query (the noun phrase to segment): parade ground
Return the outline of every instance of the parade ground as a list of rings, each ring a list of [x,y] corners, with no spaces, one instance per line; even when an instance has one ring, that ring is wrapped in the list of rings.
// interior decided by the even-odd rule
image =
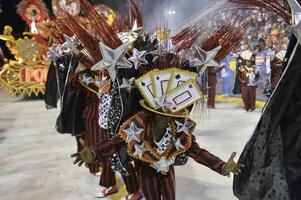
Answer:
[[[45,109],[44,102],[40,99],[32,99],[22,100],[10,97],[0,89],[0,195],[1,199],[14,200],[87,200],[96,199],[95,194],[100,188],[98,185],[99,177],[90,175],[87,168],[74,166],[70,157],[72,153],[76,152],[76,140],[69,135],[62,135],[56,132],[55,127],[55,122],[59,111],[58,109],[50,110]],[[241,105],[230,103],[218,103],[216,109],[203,112],[195,134],[201,147],[206,149],[226,161],[233,151],[237,152],[237,159],[251,135],[260,116],[261,109],[258,109],[252,113],[245,112]],[[176,191],[177,199],[182,200],[231,200],[236,199],[232,193],[232,178],[224,177],[189,159],[189,163],[184,166],[176,167]],[[120,186],[118,194],[106,199],[118,199],[125,194],[125,189],[119,177],[118,185]]]

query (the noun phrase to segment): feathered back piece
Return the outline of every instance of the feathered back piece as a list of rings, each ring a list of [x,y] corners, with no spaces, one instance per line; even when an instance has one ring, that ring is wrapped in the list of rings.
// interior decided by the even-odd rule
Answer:
[[[272,14],[274,14],[281,17],[285,20],[285,22],[289,24],[291,19],[291,15],[289,10],[286,7],[283,0],[229,0],[229,2],[230,2],[237,5],[241,9],[262,9],[267,12],[269,12]]]
[[[140,6],[138,1],[136,0],[129,0],[129,4],[131,13],[132,25],[133,25],[135,19],[136,21],[138,29],[139,27],[143,27],[143,21],[141,11],[141,6]]]
[[[171,39],[173,45],[178,45],[177,52],[178,53],[182,51],[186,51],[186,50],[190,49],[197,39],[201,34],[201,28],[197,26],[193,25],[195,26],[191,26],[187,27],[184,29],[179,33],[173,37]]]
[[[78,19],[75,17],[67,13],[63,13],[64,18],[58,19],[57,22],[58,27],[67,35],[70,37],[74,35],[76,36],[76,38],[81,44],[88,53],[90,57],[93,64],[97,63],[101,58],[101,52],[100,52],[98,44],[99,44],[99,40],[94,37],[85,29],[83,25],[80,24]]]
[[[220,40],[224,40],[229,33],[229,32],[231,29],[231,24],[224,24],[217,30],[206,40],[205,40],[201,46],[202,49],[206,51],[209,51],[219,46],[220,44]]]
[[[225,58],[228,54],[238,46],[240,42],[243,38],[245,34],[245,30],[246,26],[241,26],[243,27],[238,27],[230,29],[228,33],[218,42],[218,46],[222,46],[220,50],[215,57],[215,60],[219,62]]]

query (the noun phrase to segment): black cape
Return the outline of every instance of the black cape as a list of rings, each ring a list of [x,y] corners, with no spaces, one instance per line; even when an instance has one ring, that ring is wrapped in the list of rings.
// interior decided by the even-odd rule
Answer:
[[[82,117],[82,113],[84,108],[85,102],[85,95],[83,89],[80,87],[73,86],[67,79],[71,76],[67,77],[68,71],[68,67],[71,66],[70,73],[71,75],[78,65],[78,60],[70,55],[65,55],[57,60],[56,63],[52,62],[49,69],[47,79],[45,86],[46,88],[44,97],[44,101],[47,108],[57,108],[57,104],[61,93],[61,98],[60,102],[61,104],[60,108],[61,110],[56,123],[56,128],[58,132],[63,134],[66,133],[75,136],[79,135],[85,132],[85,128],[84,121]],[[60,63],[62,67],[65,66],[64,68],[60,67]]]
[[[263,112],[262,116],[250,140],[247,144],[238,162],[245,164],[246,166],[240,175],[234,177],[233,191],[236,197],[243,200],[287,200],[285,199],[297,200],[301,200],[301,92],[300,88],[301,84],[301,48],[297,41],[297,39],[293,36],[290,42],[283,67],[283,76],[278,86]]]

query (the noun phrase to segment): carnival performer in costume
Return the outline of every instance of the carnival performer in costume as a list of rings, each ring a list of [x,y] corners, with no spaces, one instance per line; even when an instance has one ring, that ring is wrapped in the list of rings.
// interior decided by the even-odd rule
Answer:
[[[99,42],[102,41],[103,45],[107,47],[106,44],[113,48],[122,43],[118,38],[115,32],[99,14],[94,7],[85,1],[82,1],[82,8],[89,14],[79,21],[77,16],[73,16],[63,12],[61,13],[64,18],[57,19],[55,23],[58,27],[57,32],[67,34],[65,43],[61,45],[69,48],[75,45],[80,47],[80,50],[71,48],[73,53],[78,50],[79,52],[75,59],[81,65],[72,71],[68,66],[65,66],[66,70],[72,72],[68,77],[64,76],[63,85],[68,86],[70,85],[82,91],[78,98],[83,99],[80,110],[77,109],[76,115],[67,118],[66,112],[60,112],[65,114],[60,116],[58,121],[62,128],[68,125],[63,119],[71,121],[75,119],[81,119],[81,127],[83,128],[76,138],[78,142],[78,151],[81,151],[83,142],[91,146],[99,142],[106,142],[109,138],[106,129],[99,125],[99,109],[102,105],[101,93],[105,93],[105,83],[101,79],[103,74],[90,70],[95,67],[102,57],[108,56],[99,46]],[[111,161],[107,158],[101,158],[98,162],[87,165],[93,174],[97,172],[100,164],[103,169],[100,179],[100,185],[106,188],[99,192],[98,197],[104,197],[119,191],[116,185],[115,173],[111,170]],[[126,174],[123,176],[130,198],[135,200],[140,198],[139,187],[134,169],[129,167],[133,173]],[[78,107],[72,107],[73,103],[77,98],[64,100],[65,105],[62,110],[71,111]],[[67,95],[75,97],[76,93],[72,92]],[[126,51],[121,51],[119,56],[123,56]],[[56,84],[56,80],[49,80],[52,84]],[[59,132],[68,133],[64,129]],[[88,24],[90,28],[85,29]],[[109,94],[112,91],[106,90]],[[55,76],[55,69],[53,73]],[[110,31],[110,37],[108,34]]]
[[[168,199],[175,199],[175,183],[174,164],[176,156],[181,154],[185,154],[200,163],[223,175],[228,175],[232,172],[237,174],[241,172],[241,165],[234,162],[233,159],[236,153],[233,153],[227,163],[218,158],[199,146],[192,134],[195,128],[195,122],[188,118],[190,106],[202,98],[202,94],[196,81],[197,74],[192,72],[194,68],[190,68],[186,61],[181,60],[177,54],[165,49],[154,59],[154,53],[144,68],[140,67],[140,76],[135,79],[135,83],[144,98],[139,99],[139,104],[145,109],[128,118],[121,126],[117,134],[109,141],[104,143],[100,143],[92,147],[85,146],[82,152],[71,155],[76,158],[75,163],[92,163],[98,160],[99,157],[110,157],[125,145],[127,149],[127,153],[134,159],[135,167],[145,198],[149,200]]]
[[[276,51],[274,56],[272,60],[271,61],[271,73],[270,77],[271,83],[271,90],[273,91],[276,87],[280,79],[281,72],[281,68],[283,61],[283,60],[285,56],[286,50],[278,50],[280,51]]]
[[[241,83],[241,87],[242,97],[244,103],[245,109],[247,112],[251,112],[255,110],[256,96],[257,80],[258,82],[259,77],[259,73],[257,69],[256,68],[254,61],[254,56],[253,56],[251,51],[246,50],[242,52],[240,56],[242,57],[245,62],[245,64],[239,67],[239,79]]]
[[[209,67],[207,68],[208,76],[208,96],[207,107],[210,108],[215,109],[215,101],[216,93],[217,77],[217,73],[218,73],[224,68],[222,67],[217,68],[215,67]]]

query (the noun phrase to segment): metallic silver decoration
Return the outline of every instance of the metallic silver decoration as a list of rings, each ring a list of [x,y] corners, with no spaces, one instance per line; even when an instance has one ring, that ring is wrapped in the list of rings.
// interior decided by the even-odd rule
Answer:
[[[134,154],[135,156],[139,156],[141,158],[143,154],[146,150],[145,145],[144,147],[144,143],[140,144],[142,145],[136,144],[135,145],[135,150]]]
[[[130,93],[133,88],[135,87],[133,83],[134,83],[135,77],[133,77],[129,79],[123,78],[122,79],[122,84],[120,86],[121,89],[128,89],[126,90]]]
[[[156,104],[157,108],[161,108],[164,112],[166,112],[166,108],[170,107],[172,104],[171,102],[167,101],[167,100],[165,95],[162,95],[162,96],[158,98],[154,98],[154,103]]]
[[[157,172],[168,172],[169,170],[169,166],[173,164],[175,160],[174,157],[168,160],[166,160],[166,157],[163,157],[160,159],[161,160],[151,165],[153,168],[157,170]]]
[[[93,80],[91,76],[85,73],[86,74],[83,74],[82,78],[82,82],[87,85],[91,84],[92,82],[93,84]]]
[[[184,149],[184,147],[181,143],[180,139],[178,138],[176,139],[175,140],[175,146],[177,150]]]
[[[220,66],[218,62],[214,60],[214,58],[217,54],[221,48],[220,46],[215,48],[212,50],[207,52],[205,51],[201,48],[197,46],[195,46],[196,54],[196,60],[194,60],[195,64],[195,66],[200,67],[198,66],[209,67],[218,67]]]
[[[122,45],[115,49],[111,49],[111,48],[102,43],[99,44],[101,45],[99,45],[103,59],[101,60],[90,69],[94,71],[106,69],[107,70],[112,81],[114,81],[116,78],[117,70],[118,62],[119,60],[123,58],[126,51],[129,45],[130,44],[126,43]],[[124,66],[124,68],[130,68],[130,66]],[[118,67],[118,68],[122,68],[120,67]]]
[[[187,120],[185,120],[184,124],[178,121],[175,121],[175,122],[177,125],[177,133],[183,132],[187,134],[188,136],[190,133],[190,129],[193,125],[193,123]]]
[[[140,136],[140,134],[145,130],[142,128],[138,128],[135,123],[136,122],[133,122],[129,125],[131,126],[123,131],[127,134],[127,142],[129,142],[133,140],[138,141],[136,142],[140,142],[141,141]]]
[[[141,52],[139,51],[135,48],[134,48],[132,56],[128,59],[129,61],[133,62],[135,69],[137,69],[141,66],[139,65],[145,65],[149,64],[145,57],[147,52],[148,51],[141,51]]]

